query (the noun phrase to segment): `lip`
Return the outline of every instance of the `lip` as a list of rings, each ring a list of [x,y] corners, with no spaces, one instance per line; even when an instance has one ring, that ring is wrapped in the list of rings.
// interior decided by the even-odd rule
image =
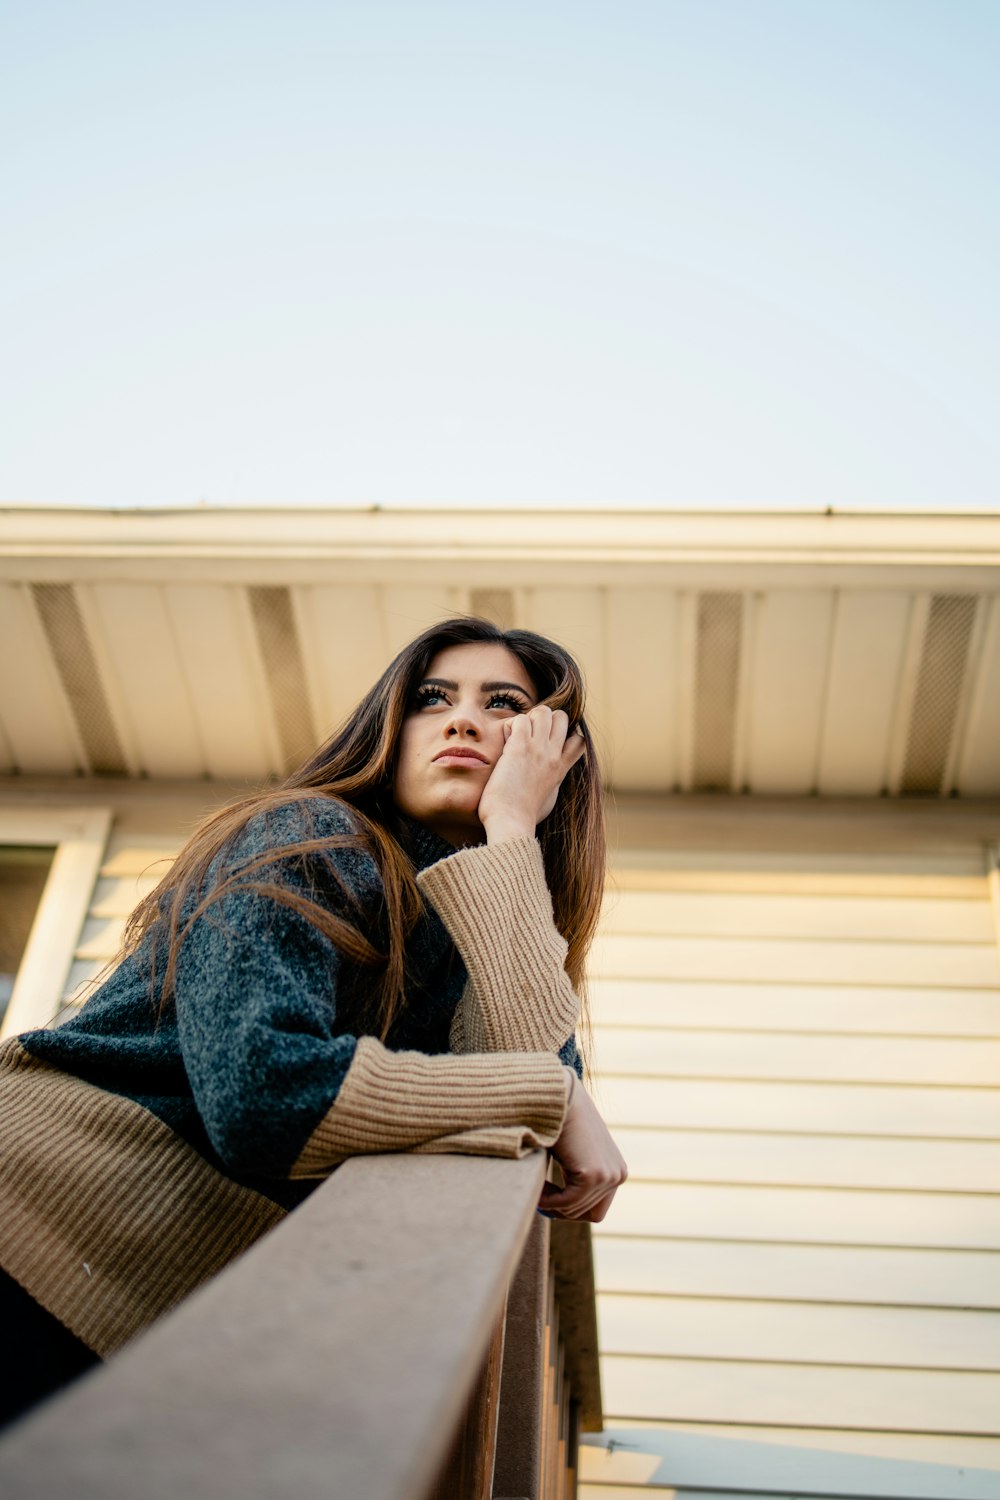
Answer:
[[[489,765],[487,758],[479,752],[464,747],[458,748],[446,748],[433,757],[434,763],[443,759],[471,759],[483,764]]]

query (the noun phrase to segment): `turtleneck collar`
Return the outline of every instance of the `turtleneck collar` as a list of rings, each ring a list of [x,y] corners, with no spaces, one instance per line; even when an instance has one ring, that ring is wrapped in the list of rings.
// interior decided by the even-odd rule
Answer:
[[[398,820],[403,843],[414,862],[415,868],[419,871],[456,852],[456,846],[411,817],[397,812]]]

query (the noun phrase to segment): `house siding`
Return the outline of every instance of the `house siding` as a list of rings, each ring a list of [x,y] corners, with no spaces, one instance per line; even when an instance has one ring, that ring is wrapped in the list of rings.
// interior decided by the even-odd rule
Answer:
[[[823,823],[801,808],[799,828],[757,817],[758,849],[745,822],[727,850],[675,829],[673,849],[647,832],[640,849],[620,849],[591,970],[597,1098],[630,1164],[630,1179],[594,1235],[606,1432],[583,1452],[581,1495],[602,1500],[643,1490],[785,1493],[908,1496],[925,1493],[1000,1495],[1000,969],[984,842],[955,827],[948,841],[891,837],[881,816],[825,854],[816,850]],[[958,1467],[980,1471],[974,1490],[963,1489]]]

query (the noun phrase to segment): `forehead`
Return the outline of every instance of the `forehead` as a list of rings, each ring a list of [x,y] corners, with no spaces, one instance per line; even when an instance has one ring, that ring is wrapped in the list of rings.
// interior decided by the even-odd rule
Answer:
[[[484,682],[502,681],[520,686],[529,695],[534,696],[535,689],[529,674],[515,655],[505,647],[494,643],[469,643],[446,647],[432,657],[425,676],[453,680],[464,686],[477,688]]]

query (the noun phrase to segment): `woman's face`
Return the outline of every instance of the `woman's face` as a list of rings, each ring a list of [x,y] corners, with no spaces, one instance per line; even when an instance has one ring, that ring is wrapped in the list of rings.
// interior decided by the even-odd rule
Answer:
[[[504,746],[503,722],[531,708],[538,700],[530,677],[514,654],[499,644],[473,643],[448,647],[434,656],[407,712],[399,741],[394,786],[394,799],[398,808],[457,846],[480,842],[484,835],[477,813],[480,797]]]

